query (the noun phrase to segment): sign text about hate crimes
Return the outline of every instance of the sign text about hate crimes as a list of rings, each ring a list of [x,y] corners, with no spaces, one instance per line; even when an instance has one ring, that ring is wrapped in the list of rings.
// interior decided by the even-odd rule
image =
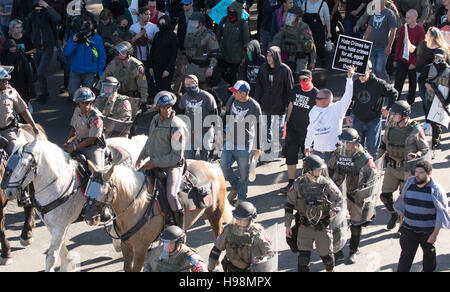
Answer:
[[[356,70],[355,68],[355,72],[359,74],[365,74],[366,69],[372,47],[372,42],[359,39],[342,35],[340,35],[338,41],[335,52],[332,68],[338,70],[347,71],[347,66],[355,65]]]

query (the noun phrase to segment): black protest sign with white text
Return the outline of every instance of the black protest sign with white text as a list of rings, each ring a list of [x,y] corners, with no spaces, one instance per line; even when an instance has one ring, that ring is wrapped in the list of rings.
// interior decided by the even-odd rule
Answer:
[[[339,35],[338,42],[336,46],[335,54],[333,59],[332,68],[338,70],[343,71],[347,71],[347,66],[355,65],[355,73],[364,75],[366,71],[367,63],[368,63],[372,47],[372,42],[364,40],[343,35]]]

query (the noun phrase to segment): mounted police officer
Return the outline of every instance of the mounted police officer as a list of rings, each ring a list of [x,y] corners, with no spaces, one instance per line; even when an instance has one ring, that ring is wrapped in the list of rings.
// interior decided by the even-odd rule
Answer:
[[[178,197],[178,193],[185,163],[184,156],[184,152],[187,138],[189,137],[186,125],[180,118],[176,117],[173,108],[176,102],[176,97],[173,93],[166,91],[161,91],[155,97],[155,106],[159,113],[152,119],[149,130],[148,139],[137,161],[139,165],[147,156],[151,159],[141,168],[144,170],[150,170],[154,168],[159,168],[167,173],[166,192],[167,198],[171,209],[174,213],[174,218],[177,226],[184,229],[184,211]]]
[[[271,45],[272,46],[277,46],[282,48],[282,53],[286,53],[288,56],[288,60],[286,63],[297,76],[300,71],[307,69],[308,65],[308,58],[310,64],[309,68],[313,68],[316,60],[316,53],[312,33],[308,25],[301,20],[303,13],[299,7],[294,6],[294,7],[290,9],[286,18],[285,25],[275,36]]]
[[[333,252],[333,232],[330,226],[330,221],[342,208],[342,194],[331,179],[322,174],[327,168],[323,159],[316,155],[312,154],[305,158],[303,163],[304,175],[298,178],[287,194],[287,202],[285,206],[285,216],[286,238],[292,238],[293,234],[291,227],[293,221],[296,217],[300,219],[296,223],[298,227],[297,248],[299,252],[298,261],[298,272],[310,272],[309,264],[314,242],[317,248],[318,253],[322,260],[328,273],[334,270],[335,260]],[[298,211],[294,217],[294,210]]]
[[[212,271],[217,267],[221,252],[226,249],[226,255],[222,261],[222,265],[225,272],[242,272],[259,271],[272,272],[276,271],[277,257],[274,256],[275,252],[269,239],[266,234],[262,225],[253,222],[257,215],[256,207],[249,202],[244,201],[239,204],[233,212],[235,220],[232,224],[225,226],[223,232],[219,235],[209,256],[208,270]]]
[[[0,136],[2,136],[8,140],[8,144],[5,150],[9,156],[18,144],[17,140],[18,128],[18,114],[20,114],[25,121],[32,126],[33,130],[37,136],[39,132],[26,104],[15,89],[9,85],[9,80],[12,78],[10,74],[14,68],[9,66],[0,66],[0,100],[1,98],[0,107]]]
[[[394,103],[390,110],[389,123],[385,130],[380,148],[379,148],[377,157],[381,157],[385,153],[387,166],[384,177],[382,191],[380,198],[391,216],[386,228],[390,230],[394,228],[399,217],[393,207],[393,193],[400,187],[401,192],[405,183],[411,175],[411,171],[415,169],[415,163],[421,160],[427,160],[431,158],[430,151],[424,132],[419,123],[410,119],[411,108],[407,101],[402,100]]]
[[[178,227],[173,225],[165,228],[160,237],[160,246],[148,252],[147,261],[144,268],[144,272],[208,272],[207,267],[204,261],[195,249],[191,248],[186,245],[186,236],[184,230]]]
[[[114,77],[110,76],[103,79],[100,94],[95,101],[94,105],[102,114],[104,118],[111,118],[120,121],[124,122],[131,121],[132,117],[132,107],[128,97],[121,95],[117,93],[120,87],[120,82]],[[105,125],[104,130],[106,138],[117,134],[113,131],[113,127],[107,127],[106,122]],[[128,133],[127,131],[123,131],[119,133],[122,136],[126,137]]]
[[[350,251],[348,259],[348,263],[352,264],[356,263],[356,255],[360,241],[361,235],[362,227],[370,224],[375,216],[376,197],[380,179],[370,154],[360,144],[358,132],[352,128],[345,128],[339,137],[340,141],[340,145],[334,153],[328,163],[328,169],[331,177],[338,187],[346,182],[347,205],[351,218],[350,220],[351,224],[350,228],[351,232],[350,247]]]
[[[184,43],[186,58],[185,70],[185,75],[194,75],[198,77],[199,83],[199,87],[208,91],[207,78],[213,78],[214,68],[217,64],[217,54],[219,50],[219,45],[214,33],[208,30],[204,25],[204,16],[199,12],[194,12],[189,19],[188,23],[187,32]]]
[[[140,98],[141,102],[141,106],[146,105],[148,101],[148,85],[144,66],[142,62],[132,56],[133,48],[129,42],[122,42],[114,47],[113,52],[117,55],[106,68],[97,87],[100,91],[102,82],[108,77],[111,76],[117,78],[121,85],[118,91],[118,93],[129,97]]]
[[[95,99],[94,93],[89,88],[83,87],[75,91],[73,100],[77,105],[70,123],[71,129],[67,141],[63,146],[63,150],[71,154],[76,151],[83,153],[89,160],[93,162],[96,167],[100,169],[104,168],[104,149],[106,146],[103,131],[103,117],[100,111],[92,105]]]

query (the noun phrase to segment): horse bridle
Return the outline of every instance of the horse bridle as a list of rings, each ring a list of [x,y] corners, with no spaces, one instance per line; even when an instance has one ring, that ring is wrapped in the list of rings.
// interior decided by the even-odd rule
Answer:
[[[25,181],[29,175],[32,170],[35,178],[37,175],[37,164],[35,159],[35,155],[31,152],[27,151],[24,151],[19,155],[15,153],[10,158],[15,155],[20,157],[21,159],[23,155],[23,154],[27,154],[31,155],[32,158],[29,163],[26,171],[21,180],[20,180],[16,182],[12,182],[8,181],[8,184],[5,186],[8,188],[16,188],[20,189]],[[16,169],[9,170],[8,168],[5,172],[5,176],[6,174],[7,176],[6,171],[10,171],[11,173]],[[16,167],[17,169],[17,164]]]

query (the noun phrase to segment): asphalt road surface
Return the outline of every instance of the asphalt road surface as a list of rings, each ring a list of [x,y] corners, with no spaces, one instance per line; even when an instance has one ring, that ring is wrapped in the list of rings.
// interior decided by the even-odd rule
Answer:
[[[271,240],[278,252],[279,264],[279,271],[295,272],[297,268],[297,256],[290,251],[285,241],[285,230],[283,225],[284,207],[286,197],[279,194],[279,189],[287,183],[287,169],[282,158],[265,165],[258,167],[256,180],[249,187],[248,199],[255,205],[258,211],[257,221],[264,225]],[[373,224],[364,228],[357,263],[353,265],[347,265],[343,262],[338,262],[335,271],[356,271],[360,272],[381,271],[396,271],[400,252],[399,240],[393,236],[396,230],[389,231],[385,228],[389,215],[379,200],[376,219]],[[123,261],[121,253],[115,252],[110,238],[101,227],[93,228],[81,222],[72,225],[66,237],[68,249],[76,256],[79,270],[85,272],[117,272],[123,270]],[[37,218],[37,225],[34,231],[35,239],[31,246],[25,248],[20,245],[19,238],[23,222],[23,209],[18,207],[14,201],[7,206],[6,233],[12,248],[13,264],[6,266],[0,266],[0,272],[21,272],[43,271],[45,267],[45,254],[50,244],[50,235],[41,220]],[[49,81],[51,95],[48,105],[41,105],[33,101],[34,115],[36,121],[43,125],[49,136],[49,140],[59,145],[64,143],[69,133],[69,123],[75,106],[67,101],[67,94],[58,94],[58,88],[63,82],[61,69],[52,62]],[[214,241],[212,230],[203,216],[188,232],[188,245],[197,248],[203,258],[207,260]],[[447,171],[449,166],[450,143],[448,131],[444,130],[442,141],[442,150],[437,152],[433,164],[434,169],[432,177],[446,189],[450,191],[450,182]],[[436,243],[438,271],[450,271],[450,231],[442,230]],[[332,90],[338,99],[343,95],[345,75],[333,71],[326,86]],[[311,262],[311,271],[324,271],[324,266],[314,250]],[[421,271],[422,253],[419,247],[412,271]],[[421,99],[417,98],[413,110],[413,117],[422,117]],[[139,124],[138,133],[146,133],[149,122],[148,114]],[[345,254],[348,255],[348,242],[344,249]]]

